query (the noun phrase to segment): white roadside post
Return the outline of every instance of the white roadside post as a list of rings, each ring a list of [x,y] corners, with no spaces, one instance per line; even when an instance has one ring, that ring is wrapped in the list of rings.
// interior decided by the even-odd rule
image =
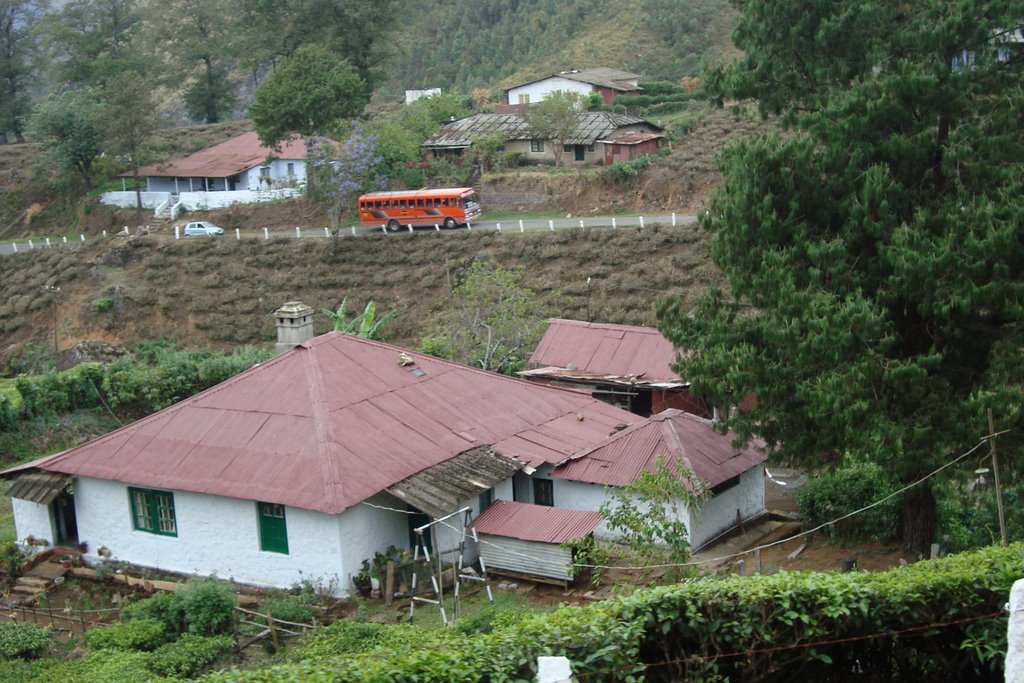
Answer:
[[[356,235],[356,230],[355,226],[351,226],[351,233],[354,238]]]
[[[32,240],[30,239],[29,238],[28,242],[30,250],[34,250],[34,245]]]
[[[671,215],[671,223],[674,228],[676,225],[676,214],[674,211]]]
[[[615,229],[617,228],[616,216],[615,218],[613,215],[612,220],[612,228]]]
[[[580,228],[584,228],[584,219],[581,218],[579,222],[579,224]]]
[[[644,217],[641,215],[639,218],[640,227],[641,229],[645,227],[644,224]]]
[[[12,242],[14,253],[17,253],[18,251],[18,246],[16,242]]]
[[[500,233],[502,232],[501,225],[501,224],[499,221],[496,225],[497,232]]]
[[[563,656],[539,656],[537,659],[537,672],[536,683],[572,683],[574,680],[571,664],[568,658]]]
[[[50,239],[49,237],[45,237],[45,244],[48,249],[51,246]]]
[[[84,234],[80,234],[80,240],[81,242],[85,242],[86,240]]]
[[[434,224],[435,232],[439,232],[440,231],[440,227],[439,224],[436,223]]]
[[[554,221],[549,219],[549,230],[552,232],[554,232],[554,227],[553,222]]]
[[[324,228],[324,233],[325,237],[330,237],[329,229],[326,225]]]
[[[62,236],[62,243],[66,244],[67,242],[67,236],[65,235],[66,236]]]
[[[269,240],[269,232],[267,227],[265,227],[263,228],[264,236],[265,240]]]
[[[236,240],[239,240],[240,242],[240,229],[236,228],[235,230],[236,236]]]
[[[411,223],[407,225],[407,229],[409,233],[412,233],[413,231],[413,227],[412,223]]]
[[[180,239],[180,226],[175,224],[174,229],[174,235],[176,240]]]
[[[1009,603],[1009,614],[1007,638],[1007,652],[1005,662],[1005,683],[1017,683],[1024,680],[1024,579],[1016,580],[1011,589]]]
[[[471,232],[472,228],[471,223],[468,221],[467,220],[466,227],[467,225],[467,230],[470,230]]]
[[[521,233],[525,232],[524,231],[524,224],[522,219],[520,219],[519,222],[519,228]]]
[[[301,231],[299,226],[296,226],[295,228],[296,238],[301,238]]]

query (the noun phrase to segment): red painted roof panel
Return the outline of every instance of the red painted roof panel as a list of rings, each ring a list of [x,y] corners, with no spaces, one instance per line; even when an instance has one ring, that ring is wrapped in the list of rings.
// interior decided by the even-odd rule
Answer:
[[[114,480],[137,485],[200,492],[337,513],[429,467],[445,461],[473,447],[490,444],[497,452],[532,464],[555,463],[603,441],[619,425],[635,424],[642,419],[575,391],[554,388],[486,372],[350,335],[330,332],[171,407],[83,445],[32,463],[43,470]],[[400,353],[415,361],[411,366],[399,365]]]
[[[146,166],[139,169],[139,175],[159,177],[204,177],[217,178],[231,176],[262,164],[270,157],[288,160],[300,160],[305,159],[307,152],[304,138],[298,137],[282,142],[277,150],[263,146],[260,142],[256,132],[248,132],[180,159]]]
[[[573,367],[579,371],[612,376],[636,376],[648,381],[679,381],[679,377],[670,367],[675,359],[676,349],[656,328],[608,324],[558,319],[552,319],[546,332],[530,359],[531,366]]]
[[[732,445],[733,433],[721,434],[713,429],[710,421],[688,413],[672,409],[651,417],[647,422],[632,426],[608,438],[601,444],[574,454],[572,458],[554,470],[553,477],[613,486],[620,486],[635,480],[642,471],[654,471],[658,456],[665,456],[668,461],[681,460],[710,488],[765,462],[767,456],[758,448],[759,444],[739,450]]]
[[[545,543],[560,544],[575,538],[582,538],[593,532],[603,519],[600,513],[592,511],[585,511],[536,505],[500,500],[493,503],[469,525],[479,533]]]

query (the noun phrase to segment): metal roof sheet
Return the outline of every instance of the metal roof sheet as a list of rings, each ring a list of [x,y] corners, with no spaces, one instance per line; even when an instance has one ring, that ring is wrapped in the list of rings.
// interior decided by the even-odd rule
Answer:
[[[620,424],[634,424],[642,419],[579,392],[545,386],[484,371],[355,336],[332,332],[313,339],[208,390],[84,445],[5,471],[7,475],[34,468],[71,475],[100,478],[149,487],[191,491],[337,513],[369,497],[476,447],[491,446],[496,452],[532,465],[554,463],[600,442]],[[400,353],[414,360],[414,365],[399,365]]]
[[[651,140],[666,137],[660,133],[642,133],[640,134],[633,134],[621,136],[615,138],[597,141],[605,144],[622,145],[636,145]]]
[[[170,177],[204,177],[215,178],[228,177],[263,164],[270,157],[288,160],[304,160],[307,154],[306,138],[298,136],[282,142],[278,149],[262,146],[256,132],[248,132],[180,159],[146,166],[139,169],[139,176]]]
[[[71,477],[61,474],[42,471],[29,471],[20,475],[11,485],[7,492],[8,496],[41,504],[47,505],[54,501],[71,482]]]
[[[388,488],[388,492],[435,518],[439,518],[456,510],[459,505],[470,498],[483,492],[506,480],[523,467],[521,462],[495,453],[489,447],[480,447],[463,453],[451,459],[422,471]]]
[[[467,148],[477,139],[494,136],[501,136],[506,140],[529,140],[538,136],[520,113],[488,113],[474,115],[446,124],[420,146],[428,148]],[[600,138],[609,136],[617,129],[627,126],[639,125],[659,133],[661,128],[641,118],[610,112],[582,112],[577,115],[578,125],[572,137],[564,141],[565,144],[592,144]]]
[[[681,382],[679,375],[669,367],[675,361],[676,349],[657,329],[649,327],[598,323],[553,318],[529,361],[533,366],[552,366],[571,373],[581,373],[581,377],[605,377],[608,381],[627,382],[641,380],[645,382]],[[533,375],[546,373],[531,371]],[[552,376],[559,376],[561,372],[554,372]]]
[[[648,421],[635,425],[609,437],[604,443],[578,453],[555,469],[552,477],[613,486],[620,486],[633,481],[644,471],[654,471],[657,458],[662,455],[670,462],[681,460],[709,487],[715,486],[764,462],[768,457],[759,449],[760,443],[740,450],[732,445],[734,433],[721,434],[714,430],[710,420],[673,409],[651,417]]]
[[[602,522],[603,516],[597,512],[535,505],[509,501],[500,500],[494,502],[469,525],[479,533],[539,542],[558,544],[588,535]]]
[[[515,85],[505,90],[506,93],[513,89],[552,78],[563,78],[622,91],[640,90],[640,86],[635,86],[628,82],[638,80],[641,75],[607,67],[597,67],[583,70],[567,70]]]

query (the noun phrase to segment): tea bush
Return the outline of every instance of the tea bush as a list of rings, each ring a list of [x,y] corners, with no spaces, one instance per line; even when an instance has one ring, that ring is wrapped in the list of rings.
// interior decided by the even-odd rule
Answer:
[[[157,675],[184,678],[194,678],[210,665],[233,648],[235,643],[230,635],[206,636],[191,634],[184,634],[177,640],[159,647],[152,655],[148,662],[148,669]]]
[[[886,475],[881,467],[872,463],[851,463],[834,471],[812,479],[800,489],[797,495],[798,512],[805,529],[814,528],[843,516],[884,498],[898,489],[898,484]],[[873,508],[826,528],[825,533],[849,539],[865,539],[886,540],[894,536],[900,524],[902,497],[896,496]]]
[[[183,590],[175,594],[180,600],[186,630],[190,633],[209,636],[227,632],[231,626],[233,609],[236,603],[234,592],[231,586],[213,579],[206,579],[191,584]]]
[[[141,601],[130,604],[124,611],[125,616],[131,620],[154,620],[162,624],[165,633],[172,638],[185,631],[184,613],[180,598],[177,593],[167,592],[158,592],[151,597]]]
[[[93,628],[86,632],[85,639],[90,648],[97,650],[104,650],[108,649],[127,650],[152,651],[168,640],[163,623],[154,619],[140,619],[114,624],[109,626]]]
[[[0,660],[4,660],[17,658],[24,659],[32,659],[43,653],[51,642],[51,633],[49,629],[32,624],[24,623],[0,623]]]

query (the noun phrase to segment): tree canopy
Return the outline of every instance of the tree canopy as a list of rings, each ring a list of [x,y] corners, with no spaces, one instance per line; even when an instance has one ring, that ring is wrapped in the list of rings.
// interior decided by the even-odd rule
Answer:
[[[526,108],[523,114],[525,120],[540,139],[551,140],[555,157],[555,166],[560,166],[563,153],[563,144],[565,140],[571,139],[579,126],[579,114],[584,110],[587,100],[579,93],[568,91],[556,91],[549,94],[541,101]]]
[[[313,44],[298,48],[291,57],[283,61],[255,92],[249,112],[261,141],[271,147],[293,134],[309,136],[328,133],[340,121],[358,115],[362,110],[365,100],[364,84],[348,63],[326,48]]]
[[[30,127],[36,135],[48,141],[51,151],[58,166],[65,170],[77,173],[87,189],[91,189],[93,182],[93,163],[102,150],[104,108],[98,94],[92,88],[81,88],[54,96],[37,106],[30,121]]]
[[[876,461],[909,485],[973,445],[986,431],[985,408],[994,408],[999,426],[1020,425],[1024,402],[1021,334],[1024,330],[1024,139],[1021,45],[1006,40],[1022,27],[1024,3],[928,0],[912,4],[841,1],[749,0],[736,3],[742,13],[733,39],[745,56],[732,66],[709,74],[708,89],[719,98],[756,100],[764,113],[779,114],[789,129],[784,135],[750,138],[728,150],[721,162],[725,180],[702,223],[713,235],[712,258],[728,277],[728,291],[712,288],[691,311],[675,300],[659,305],[659,328],[678,346],[693,352],[678,359],[681,374],[724,404],[756,392],[759,408],[726,416],[725,424],[746,438],[758,433],[777,449],[772,458],[823,466],[850,454]],[[936,503],[927,481],[905,494],[903,540],[909,550],[925,552],[935,530]]]

